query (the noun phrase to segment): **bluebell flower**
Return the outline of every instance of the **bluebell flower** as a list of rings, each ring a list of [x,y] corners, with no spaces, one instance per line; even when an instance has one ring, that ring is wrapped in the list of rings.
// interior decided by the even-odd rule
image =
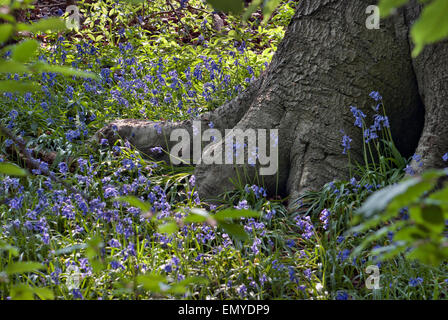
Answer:
[[[353,106],[350,106],[350,109],[352,113],[355,118],[355,122],[354,125],[360,128],[362,128],[363,123],[362,121],[366,116],[361,110]]]
[[[376,101],[382,100],[382,96],[378,93],[380,92],[374,91],[372,91],[369,95],[370,97]]]
[[[68,168],[66,163],[64,162],[60,162],[58,166],[59,170],[60,173],[65,174],[68,172]]]
[[[352,140],[349,136],[344,134],[344,137],[343,135],[341,146],[344,148],[342,153],[345,154],[347,154],[347,151],[350,150],[351,146],[350,145],[352,141]]]
[[[409,280],[409,284],[411,287],[415,287],[423,283],[423,278],[419,277],[415,278],[410,278]]]
[[[320,213],[319,220],[322,222],[324,230],[327,230],[328,228],[330,213],[331,212],[327,209],[325,209]]]
[[[343,291],[338,291],[336,298],[336,300],[348,300],[348,293],[347,293]]]
[[[247,287],[243,284],[239,287],[238,292],[239,293],[241,297],[245,297],[247,294]]]
[[[405,169],[404,170],[406,173],[407,174],[412,176],[415,175],[415,172],[413,168],[411,167],[413,166],[407,165]]]
[[[237,206],[235,206],[233,207],[239,210],[244,209],[249,209],[250,207],[247,202],[247,200],[242,200],[241,202],[240,200]]]

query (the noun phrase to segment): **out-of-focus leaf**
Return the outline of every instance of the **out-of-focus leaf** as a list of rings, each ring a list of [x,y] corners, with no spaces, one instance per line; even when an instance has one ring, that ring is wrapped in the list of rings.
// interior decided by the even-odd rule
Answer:
[[[244,210],[230,209],[227,209],[220,211],[213,215],[213,218],[219,221],[222,221],[226,219],[236,219],[246,217],[244,218],[255,217],[253,218],[262,216],[261,215],[260,213],[255,211],[243,209]]]
[[[54,294],[52,290],[48,288],[32,288],[33,293],[37,295],[41,300],[53,300],[54,298]]]
[[[7,80],[2,80],[4,81],[0,81],[0,93],[3,92],[15,92],[22,93],[38,91],[41,87],[40,86],[37,82],[27,82],[23,81]]]
[[[87,245],[85,244],[78,244],[70,246],[57,250],[55,253],[55,255],[59,255],[68,254],[73,252],[79,250],[87,248]]]
[[[244,12],[243,17],[242,17],[244,21],[247,21],[254,12],[261,6],[262,2],[262,0],[253,0],[248,7]]]
[[[380,16],[382,17],[386,17],[391,14],[394,10],[402,6],[408,2],[410,0],[380,0],[378,4],[380,11]]]
[[[415,44],[415,48],[412,52],[412,56],[415,57],[423,50],[424,46],[441,40],[448,37],[448,0],[435,0],[425,5],[421,14],[421,15],[417,21],[412,27],[411,34],[412,39]]]
[[[132,206],[140,209],[143,213],[151,210],[151,206],[149,203],[145,202],[134,196],[125,196],[121,197],[118,197],[114,199],[117,201],[126,202],[130,204]]]
[[[238,224],[234,224],[230,223],[220,222],[218,225],[227,233],[231,235],[237,239],[244,241],[248,239],[248,234],[247,234],[242,226]]]
[[[21,176],[19,177],[25,176],[28,174],[26,170],[17,166],[17,165],[10,163],[6,162],[2,162],[1,164],[0,162],[0,173],[12,176]]]
[[[32,288],[28,286],[23,284],[20,284],[15,286],[11,289],[11,293],[10,295],[12,300],[34,300],[34,296]]]
[[[30,71],[24,64],[23,64],[13,60],[3,60],[5,61],[0,61],[0,73],[19,73],[17,74],[26,73]]]
[[[448,259],[448,247],[441,247],[437,246],[433,243],[425,243],[410,251],[407,255],[407,258],[412,260],[416,259],[428,265],[437,266]]]
[[[242,12],[244,8],[243,1],[241,0],[207,0],[208,3],[212,5],[215,10],[224,12],[225,13],[232,13],[236,15],[240,14]]]
[[[99,79],[98,75],[97,75],[93,73],[75,69],[68,67],[48,64],[40,62],[33,67],[35,68],[37,72],[50,72],[59,73],[65,76],[76,76],[84,78],[89,78],[97,80]]]
[[[29,61],[30,60],[36,55],[39,44],[36,40],[32,39],[28,39],[14,46],[12,50],[12,59],[18,62],[24,63]]]
[[[158,226],[158,231],[161,233],[165,233],[169,234],[169,235],[174,233],[178,231],[178,227],[176,223],[174,222],[169,222]]]
[[[264,5],[263,8],[263,16],[264,14],[263,22],[261,23],[266,23],[269,19],[274,11],[278,6],[280,4],[281,0],[267,0]]]
[[[62,31],[66,30],[66,25],[65,21],[60,18],[56,17],[51,17],[53,18],[41,19],[36,23],[28,24],[23,24],[25,23],[18,24],[18,30],[21,31],[29,31],[34,33],[38,32],[57,31]]]
[[[13,30],[13,26],[10,24],[2,24],[4,25],[0,25],[0,43],[3,43],[8,40]]]
[[[10,275],[13,274],[37,271],[44,268],[45,267],[41,264],[36,262],[17,262],[9,264],[8,264],[6,268],[5,267],[5,272]]]
[[[19,252],[17,248],[13,246],[2,240],[0,240],[0,250],[7,251],[14,256],[18,256]]]

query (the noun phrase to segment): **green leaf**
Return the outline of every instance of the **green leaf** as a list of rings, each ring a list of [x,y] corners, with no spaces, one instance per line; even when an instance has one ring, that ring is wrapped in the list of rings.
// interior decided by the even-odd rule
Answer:
[[[412,39],[415,44],[415,48],[412,52],[412,56],[415,57],[423,50],[424,46],[441,40],[448,37],[448,1],[444,0],[434,0],[424,7],[420,17],[412,27],[411,34]]]
[[[164,288],[166,291],[167,285],[163,282],[166,282],[166,277],[156,274],[149,274],[147,275],[141,275],[137,277],[137,283],[142,285],[145,290],[156,293],[161,292]]]
[[[87,248],[87,245],[85,244],[75,244],[77,245],[72,245],[55,251],[55,255],[59,255],[68,254],[73,252],[79,250]]]
[[[32,24],[18,24],[18,30],[21,31],[29,31],[34,33],[38,32],[57,31],[62,31],[66,30],[66,25],[65,21],[60,18],[55,17],[51,17],[53,18],[41,19],[37,22]]]
[[[17,248],[13,246],[2,240],[0,240],[0,250],[7,251],[14,256],[18,256],[19,252]]]
[[[34,67],[37,72],[50,72],[59,73],[65,76],[76,76],[84,78],[89,78],[97,80],[99,79],[97,75],[93,73],[75,69],[68,67],[55,65],[45,64],[47,63],[38,62]]]
[[[370,196],[366,200],[361,207],[357,212],[367,218],[373,217],[376,214],[385,210],[386,208],[393,199],[399,195],[406,193],[409,188],[419,183],[422,180],[419,178],[413,178],[402,182],[396,185],[392,185],[384,188],[376,192]]]
[[[216,213],[216,214],[212,217],[218,221],[223,221],[226,219],[236,219],[246,217],[244,218],[255,217],[253,218],[262,216],[261,215],[260,213],[255,211],[243,209],[244,210],[232,209],[226,209]]]
[[[28,174],[26,170],[21,168],[14,164],[6,162],[2,162],[1,164],[0,162],[0,173],[12,176],[25,176]]]
[[[422,225],[431,230],[436,234],[440,233],[444,230],[445,226],[445,222],[444,215],[442,210],[439,206],[435,205],[426,205],[422,207],[415,207],[411,208],[410,213],[411,218],[418,224]]]
[[[243,2],[242,0],[207,0],[208,3],[212,5],[215,10],[224,12],[225,14],[232,13],[237,15],[239,14],[243,11],[244,7]]]
[[[27,62],[36,55],[39,44],[36,40],[30,39],[28,39],[14,46],[12,50],[12,54],[11,58],[16,61],[19,62],[23,63]]]
[[[12,60],[9,60],[5,61],[0,61],[0,73],[18,73],[18,74],[22,73],[26,73],[30,71],[24,64]]]
[[[448,259],[448,247],[440,247],[433,243],[425,243],[410,251],[407,255],[407,259],[415,259],[420,261],[428,265],[437,266]]]
[[[262,2],[262,0],[253,0],[245,11],[243,15],[243,21],[247,21],[254,12],[261,6]]]
[[[402,6],[408,2],[410,0],[380,0],[378,4],[380,11],[380,16],[382,17],[386,17],[390,15],[393,11],[394,10]]]
[[[205,285],[209,284],[209,280],[203,277],[189,277],[177,283],[184,286],[185,286],[193,284],[200,284]]]
[[[5,269],[5,271],[8,275],[20,273],[32,272],[43,269],[45,267],[41,264],[36,262],[15,262],[17,263],[12,263],[7,265]]]
[[[86,254],[86,255],[91,265],[92,266],[93,272],[97,273],[103,270],[104,270],[105,266],[104,265],[99,258],[100,254],[101,254],[101,250],[104,246],[104,244],[102,240],[98,235],[87,241]]]
[[[132,206],[140,209],[142,212],[143,213],[147,212],[151,210],[151,206],[149,203],[145,202],[134,196],[125,196],[121,197],[118,197],[114,199],[117,201],[130,203],[129,204]]]
[[[23,284],[20,284],[15,286],[11,289],[11,299],[14,300],[34,300],[33,288]]]
[[[214,220],[213,218],[206,210],[198,208],[192,208],[191,211],[190,215],[184,218],[183,221],[183,222],[188,223],[200,223],[205,222],[209,219],[213,219]]]
[[[38,91],[41,88],[39,84],[36,82],[17,81],[13,80],[2,80],[4,81],[0,81],[0,93],[3,92],[15,92],[22,93]]]
[[[32,290],[34,294],[35,294],[42,300],[53,300],[54,298],[54,294],[52,290],[48,288],[33,288]]]
[[[263,7],[263,13],[264,17],[262,23],[266,23],[269,19],[274,11],[278,6],[280,4],[281,0],[267,0],[269,1],[265,1],[265,3]]]
[[[0,26],[0,44],[5,42],[8,40],[11,35],[13,30],[13,26],[10,24],[3,24],[1,25]]]
[[[427,233],[423,232],[422,230],[415,226],[409,226],[411,227],[404,228],[400,230],[395,234],[393,239],[396,241],[414,242],[414,241],[423,239],[427,238]]]
[[[14,81],[16,80],[2,80],[4,81],[0,81],[0,93],[3,92],[15,92],[22,93],[38,91],[40,89],[40,85],[36,82]]]
[[[4,13],[0,13],[0,19],[2,19],[11,23],[15,23],[16,21],[15,17],[13,15]],[[1,30],[1,26],[0,28]]]
[[[242,226],[238,224],[234,224],[222,222],[219,222],[219,227],[220,227],[227,233],[231,235],[237,239],[244,241],[248,239],[248,235]]]
[[[161,234],[162,233],[172,234],[178,231],[178,227],[176,223],[174,222],[169,222],[158,226],[158,230]]]

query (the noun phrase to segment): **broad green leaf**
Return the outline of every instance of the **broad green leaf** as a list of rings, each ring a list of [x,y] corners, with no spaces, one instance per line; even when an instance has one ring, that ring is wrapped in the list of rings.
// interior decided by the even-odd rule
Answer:
[[[261,6],[262,2],[262,0],[253,0],[245,11],[243,15],[243,21],[247,21],[254,12]]]
[[[411,56],[416,57],[422,51],[425,45],[433,43],[448,37],[448,1],[444,0],[434,0],[428,4],[426,4],[417,22],[412,26],[411,33],[412,40],[416,44]]]
[[[158,231],[162,233],[172,234],[178,231],[178,227],[176,223],[174,222],[169,222],[158,226]]]
[[[448,247],[441,247],[433,243],[425,243],[410,251],[407,255],[407,259],[415,259],[420,261],[428,265],[437,266],[448,259]]]
[[[102,240],[99,236],[96,236],[87,241],[87,246],[85,252],[90,264],[92,268],[95,273],[102,271],[105,267],[104,265],[99,258],[101,254],[101,250],[104,246],[104,244]]]
[[[394,9],[396,9],[402,6],[408,2],[410,0],[380,0],[378,4],[380,11],[380,16],[382,17],[386,17],[392,13]]]
[[[278,6],[280,4],[281,0],[266,0],[263,9],[263,16],[264,14],[263,22],[261,23],[266,23],[269,19],[274,11]]]
[[[30,39],[28,39],[14,46],[11,58],[16,61],[19,62],[23,63],[27,62],[36,55],[39,44],[36,40]]]
[[[45,267],[41,264],[36,262],[18,262],[14,263],[8,264],[6,268],[5,267],[5,272],[10,275],[13,274],[31,272],[33,272],[44,268]]]
[[[41,19],[37,22],[32,24],[18,24],[18,27],[19,31],[29,31],[34,33],[38,32],[57,31],[62,31],[66,30],[66,25],[65,21],[60,18],[55,17],[51,17],[53,18]]]
[[[411,242],[418,240],[427,238],[428,235],[416,226],[409,226],[411,227],[407,227],[400,230],[395,234],[393,239],[396,241],[404,241],[408,243]]]
[[[225,13],[232,13],[236,15],[240,14],[242,12],[244,8],[243,1],[241,0],[207,0],[208,3],[212,5],[215,10],[224,12]]]
[[[0,73],[18,73],[18,74],[30,72],[30,70],[23,64],[13,60],[2,60],[4,61],[0,61]]]
[[[33,290],[32,288],[28,286],[23,284],[20,284],[13,287],[10,294],[12,300],[34,300],[34,295]]]
[[[190,215],[184,218],[183,221],[185,223],[202,223],[207,221],[207,218],[204,217],[199,215],[194,214],[190,214]]]
[[[89,78],[99,80],[98,75],[97,75],[93,73],[75,69],[68,67],[48,64],[40,62],[36,64],[34,68],[35,68],[37,72],[50,72],[59,73],[66,76],[76,76],[84,78]]]
[[[77,244],[75,245],[69,246],[55,251],[55,255],[59,255],[68,254],[73,252],[79,250],[87,248],[87,245],[85,244]]]
[[[0,240],[0,250],[7,251],[14,256],[18,256],[19,252],[17,248],[13,246],[2,240]]]
[[[162,291],[162,289],[166,289],[167,284],[163,285],[165,281],[166,283],[166,277],[156,274],[150,274],[146,275],[141,275],[137,277],[137,283],[141,284],[145,290],[156,293]]]
[[[435,234],[439,234],[444,230],[445,226],[445,222],[444,215],[442,210],[439,206],[433,205],[428,205],[421,207],[415,207],[411,208],[410,213],[411,218],[417,223],[423,225],[428,228],[432,230]]]
[[[238,224],[234,224],[222,222],[219,222],[219,227],[220,227],[227,233],[231,235],[237,239],[244,241],[248,239],[248,235],[242,226]]]
[[[41,300],[53,300],[54,298],[54,294],[52,290],[48,288],[32,288],[33,293],[37,295]]]
[[[0,81],[0,93],[3,92],[15,92],[22,93],[38,91],[41,87],[40,86],[37,82],[27,82],[23,81],[7,80],[2,80],[4,81]]]
[[[262,215],[258,212],[250,210],[248,210],[242,209],[244,210],[230,209],[227,209],[220,211],[213,215],[213,218],[219,221],[222,221],[226,219],[236,219],[246,217],[259,217]]]
[[[192,208],[191,211],[190,215],[189,215],[182,220],[186,223],[200,223],[205,222],[209,219],[213,219],[213,218],[206,210],[198,208]]]
[[[179,282],[178,284],[185,286],[192,284],[198,284],[207,285],[209,282],[210,281],[203,277],[189,277]]]
[[[9,22],[13,23],[17,21],[16,20],[14,16],[10,14],[2,13],[0,13],[0,19],[2,19]]]
[[[151,210],[151,206],[149,203],[145,202],[134,196],[125,196],[121,197],[118,197],[114,199],[117,201],[130,203],[129,204],[132,206],[140,209],[142,212],[143,213],[147,212]]]
[[[26,170],[21,168],[14,164],[6,162],[2,162],[1,164],[0,162],[0,173],[12,176],[25,176],[28,174]]]
[[[13,30],[13,26],[10,24],[4,24],[0,25],[0,44],[3,43],[8,40],[11,35],[11,34]]]
[[[399,195],[404,193],[412,186],[417,184],[422,180],[419,178],[414,178],[401,182],[399,184],[386,187],[374,193],[370,196],[367,199],[358,211],[358,213],[362,214],[365,218],[369,218],[380,212],[384,211],[389,204],[393,199]]]

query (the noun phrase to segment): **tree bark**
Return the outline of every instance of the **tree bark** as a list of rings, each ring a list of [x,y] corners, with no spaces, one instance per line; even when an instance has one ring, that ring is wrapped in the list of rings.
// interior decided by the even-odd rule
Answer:
[[[415,153],[422,157],[423,167],[415,160],[411,164],[415,172],[419,173],[428,168],[442,168],[448,166],[446,162],[443,161],[442,156],[448,152],[448,46],[447,40],[425,47],[421,54],[412,61],[418,84],[418,90],[425,107],[425,119],[423,131],[421,135],[417,149]],[[417,3],[417,1],[412,1],[412,5],[406,9],[406,21],[408,26],[411,26],[417,19],[422,9],[422,5]]]
[[[448,70],[446,42],[426,48],[422,55],[413,61],[410,52],[409,28],[419,11],[415,4],[383,21],[379,30],[366,28],[366,9],[371,3],[366,0],[351,1],[339,0],[302,0],[270,65],[260,78],[239,96],[215,110],[200,117],[203,130],[211,120],[217,129],[279,129],[279,168],[277,174],[269,176],[258,176],[258,168],[246,165],[196,165],[195,172],[199,194],[204,199],[209,199],[234,188],[234,182],[264,184],[270,194],[277,193],[290,196],[293,201],[303,190],[317,189],[327,182],[348,177],[347,156],[343,155],[341,146],[342,130],[352,139],[351,158],[361,162],[363,137],[361,130],[353,125],[354,121],[349,106],[355,106],[362,110],[369,119],[374,114],[372,106],[376,104],[369,96],[370,91],[379,91],[383,98],[395,143],[404,156],[410,156],[417,150],[423,157],[427,167],[439,167],[443,165],[441,157],[448,149],[447,121],[448,85],[444,78]],[[170,132],[176,128],[184,128],[191,132],[191,121],[176,123],[162,122],[162,134],[157,134],[154,122],[131,120],[118,120],[98,132],[96,138],[104,136],[111,140],[116,139],[111,128],[115,125],[120,136],[125,137],[139,149],[147,153],[155,146],[162,146],[169,150],[175,142],[169,142]],[[215,146],[209,146],[204,152],[210,152]]]

